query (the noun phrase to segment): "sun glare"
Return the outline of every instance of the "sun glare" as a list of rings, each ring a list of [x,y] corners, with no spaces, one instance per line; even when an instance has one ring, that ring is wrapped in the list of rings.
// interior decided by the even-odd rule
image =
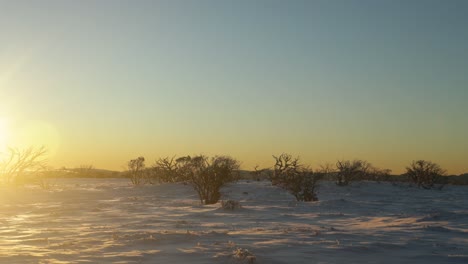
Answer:
[[[0,151],[6,148],[7,144],[8,134],[8,130],[7,123],[6,119],[2,118],[0,118]]]

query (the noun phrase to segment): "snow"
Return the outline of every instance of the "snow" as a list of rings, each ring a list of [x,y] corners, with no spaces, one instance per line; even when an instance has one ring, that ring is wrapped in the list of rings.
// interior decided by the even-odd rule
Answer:
[[[13,188],[0,187],[0,263],[363,263],[468,263],[468,186],[449,186],[442,190],[422,190],[406,186],[387,183],[359,182],[347,187],[339,187],[329,182],[322,183],[319,194],[320,201],[308,203],[296,202],[290,194],[273,186],[267,181],[242,181],[230,185],[222,190],[224,200],[239,201],[242,207],[232,210],[225,210],[218,204],[202,206],[195,192],[189,185],[169,184],[131,187],[128,179],[59,179],[54,181],[49,191],[33,186]]]

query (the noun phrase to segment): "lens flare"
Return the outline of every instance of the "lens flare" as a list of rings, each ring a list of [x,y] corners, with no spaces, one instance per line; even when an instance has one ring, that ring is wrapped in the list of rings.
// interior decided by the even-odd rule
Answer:
[[[0,117],[0,152],[6,148],[8,143],[8,135],[9,133],[8,128],[8,124],[6,119]]]
[[[28,123],[19,129],[18,134],[15,138],[14,144],[16,147],[25,148],[32,146],[45,146],[48,150],[48,155],[51,156],[55,155],[59,147],[60,143],[60,138],[59,133],[55,126],[47,122],[43,121],[29,121]]]

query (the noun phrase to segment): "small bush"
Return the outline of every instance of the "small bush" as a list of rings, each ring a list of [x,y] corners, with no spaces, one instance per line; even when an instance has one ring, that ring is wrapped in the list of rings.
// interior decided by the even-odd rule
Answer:
[[[347,160],[345,161],[338,161],[336,164],[336,168],[337,170],[335,174],[336,178],[336,184],[340,186],[345,186],[349,185],[353,181],[366,179],[369,170],[371,166],[367,161],[360,160],[356,160],[352,161]]]
[[[166,157],[164,158],[160,158],[156,161],[151,170],[151,177],[152,181],[167,183],[172,183],[179,182],[183,180],[178,170],[179,170],[180,165],[174,157],[170,158]]]
[[[406,174],[412,182],[421,188],[428,189],[437,188],[441,189],[447,182],[447,178],[445,176],[446,172],[437,164],[429,161],[421,160],[413,161],[406,169]]]
[[[284,153],[279,156],[272,156],[275,160],[274,171],[273,175],[271,179],[273,185],[276,185],[288,191],[295,197],[297,201],[319,201],[316,192],[318,187],[318,183],[324,175],[320,173],[315,173],[310,169],[301,165],[299,162],[299,158],[294,158],[290,155]]]
[[[372,166],[369,170],[368,175],[368,180],[379,182],[379,183],[383,181],[391,181],[391,175],[390,177],[391,170],[389,169],[381,169],[373,167]]]
[[[29,183],[34,182],[36,177],[45,171],[47,166],[47,161],[46,157],[47,153],[47,149],[43,147],[38,148],[30,147],[24,150],[13,148],[9,148],[5,156],[0,155],[0,181],[7,184],[23,185]]]
[[[254,168],[254,169],[255,170],[250,172],[251,178],[253,180],[259,181],[264,179],[268,179],[271,178],[271,170],[268,168],[259,169],[259,167],[257,164]]]
[[[234,181],[238,179],[239,162],[231,157],[225,156],[216,156],[210,159],[205,156],[201,155],[199,156],[191,157],[189,156],[178,159],[180,164],[181,164],[178,170],[182,178],[187,180],[189,184],[191,184],[197,192],[202,204],[213,204],[219,201],[221,196],[220,189],[226,184]]]
[[[146,173],[145,168],[145,158],[141,156],[137,158],[129,161],[128,164],[128,176],[130,179],[133,185],[137,185],[144,184],[145,182],[145,177]]]

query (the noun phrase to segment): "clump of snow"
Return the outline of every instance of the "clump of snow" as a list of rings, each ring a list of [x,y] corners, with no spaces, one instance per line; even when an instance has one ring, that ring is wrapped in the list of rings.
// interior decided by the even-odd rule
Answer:
[[[233,210],[242,208],[242,207],[239,201],[232,200],[228,200],[224,201],[225,200],[221,201],[221,205],[224,210]]]
[[[233,252],[233,257],[238,260],[239,260],[244,263],[251,264],[255,263],[256,259],[256,258],[249,250],[242,248],[236,248]]]

